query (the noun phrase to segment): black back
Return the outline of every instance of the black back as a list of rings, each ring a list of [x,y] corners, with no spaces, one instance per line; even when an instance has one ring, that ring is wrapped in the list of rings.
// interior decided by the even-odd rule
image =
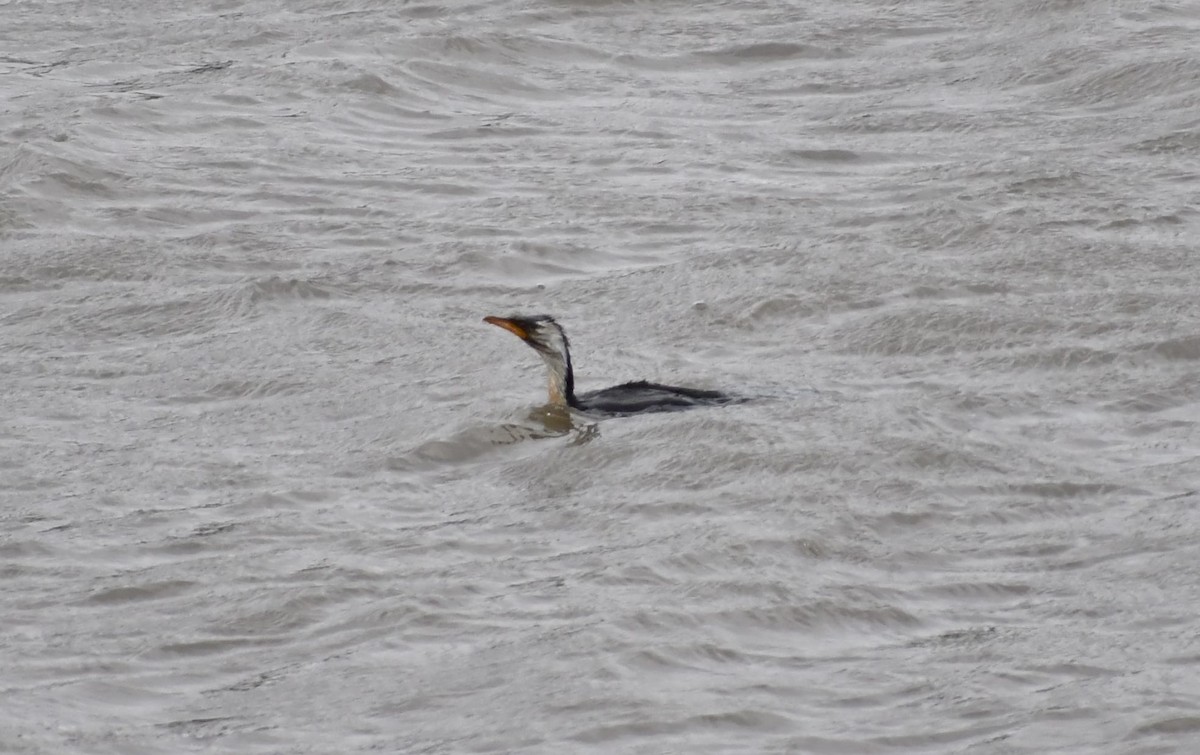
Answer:
[[[572,405],[581,411],[616,415],[650,412],[678,411],[690,408],[740,402],[746,399],[717,391],[671,386],[643,381],[636,381],[578,395]]]

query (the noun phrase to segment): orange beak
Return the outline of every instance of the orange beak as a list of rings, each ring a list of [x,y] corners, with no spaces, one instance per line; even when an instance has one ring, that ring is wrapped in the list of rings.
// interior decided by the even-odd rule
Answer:
[[[523,340],[527,340],[529,335],[527,331],[512,320],[505,318],[494,316],[488,316],[482,319],[484,322],[498,326],[516,335]]]

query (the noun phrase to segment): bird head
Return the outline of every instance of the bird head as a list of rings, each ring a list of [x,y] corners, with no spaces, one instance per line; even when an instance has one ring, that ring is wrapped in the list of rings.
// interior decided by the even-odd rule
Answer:
[[[569,345],[564,331],[552,316],[545,315],[503,317],[493,316],[484,317],[484,321],[507,330],[520,338],[545,358],[554,356],[569,362],[568,350]]]
[[[535,316],[485,317],[483,321],[507,330],[520,338],[540,355],[548,368],[550,403],[565,405],[574,403],[574,381],[567,337],[561,326],[550,315],[533,315]]]

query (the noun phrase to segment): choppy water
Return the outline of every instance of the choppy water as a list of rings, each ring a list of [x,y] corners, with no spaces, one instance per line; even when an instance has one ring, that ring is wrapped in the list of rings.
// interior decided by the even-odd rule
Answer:
[[[424,4],[360,0],[164,2],[0,3],[0,576],[0,751],[21,753],[698,752],[895,753],[1193,752],[1200,733],[1200,263],[1200,12],[1191,4],[1081,2],[592,2],[559,0]],[[755,404],[557,428],[542,425],[543,370],[532,351],[479,318],[511,312],[554,312],[572,335],[583,389],[640,377],[773,395]]]

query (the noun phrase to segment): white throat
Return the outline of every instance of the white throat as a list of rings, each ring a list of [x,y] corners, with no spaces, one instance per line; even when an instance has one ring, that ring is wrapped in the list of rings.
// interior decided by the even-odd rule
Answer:
[[[572,377],[570,359],[567,343],[560,329],[554,325],[544,325],[538,332],[537,339],[541,343],[535,348],[547,366],[549,402],[554,405],[564,406],[568,404],[568,396],[573,387],[569,385],[569,376]]]

